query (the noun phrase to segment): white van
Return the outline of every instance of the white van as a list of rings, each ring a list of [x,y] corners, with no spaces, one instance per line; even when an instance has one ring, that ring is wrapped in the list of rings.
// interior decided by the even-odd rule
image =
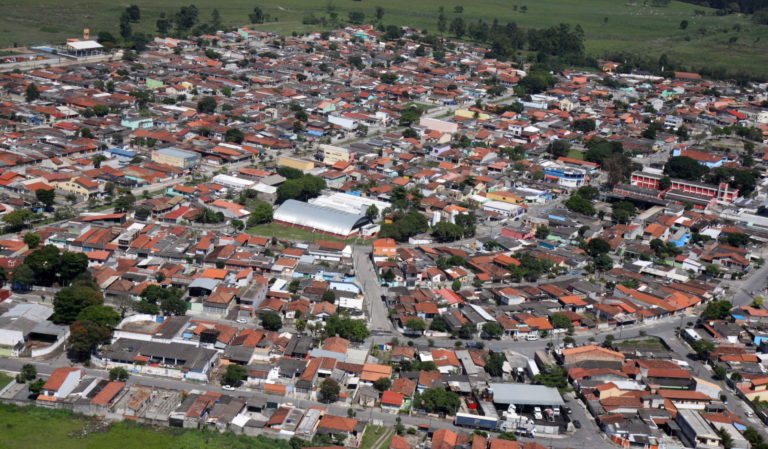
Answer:
[[[526,336],[526,340],[529,341],[534,341],[538,340],[539,336],[536,334],[529,334]]]

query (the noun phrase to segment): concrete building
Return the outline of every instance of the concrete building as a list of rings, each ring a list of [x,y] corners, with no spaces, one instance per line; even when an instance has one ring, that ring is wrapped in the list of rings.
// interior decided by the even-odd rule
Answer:
[[[350,159],[350,151],[344,148],[336,146],[331,145],[321,144],[320,148],[323,152],[324,157],[323,162],[326,165],[332,165],[339,161],[344,162],[348,162]]]
[[[196,153],[176,148],[163,148],[152,152],[152,161],[155,162],[165,164],[182,169],[188,169],[200,164],[200,155]]]

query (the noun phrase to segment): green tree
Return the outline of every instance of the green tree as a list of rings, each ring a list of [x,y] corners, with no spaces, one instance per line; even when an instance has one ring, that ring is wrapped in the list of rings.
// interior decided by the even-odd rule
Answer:
[[[707,354],[708,354],[715,349],[714,343],[704,340],[698,340],[691,343],[691,347],[697,355],[701,359],[705,358]]]
[[[226,131],[225,136],[225,141],[238,144],[242,143],[244,139],[244,133],[240,130],[236,128],[231,128]]]
[[[610,271],[613,267],[613,260],[606,254],[601,254],[593,258],[594,266],[597,271]]]
[[[348,317],[343,317],[338,314],[334,314],[326,319],[326,322],[324,330],[326,337],[336,336],[357,342],[363,342],[370,334],[364,321],[360,320],[355,320]]]
[[[321,301],[330,302],[328,303],[334,304],[336,301],[336,296],[333,290],[329,289],[324,291],[321,297]]]
[[[70,335],[68,341],[69,348],[77,358],[84,358],[94,350],[99,345],[105,342],[109,339],[111,333],[109,329],[103,326],[93,322],[85,320],[86,321],[75,321],[70,326]]]
[[[503,327],[499,323],[495,322],[487,322],[483,324],[482,329],[482,333],[488,338],[499,338],[503,335],[504,331]]]
[[[141,17],[139,5],[138,6],[134,4],[129,6],[125,9],[125,11],[128,15],[129,20],[134,23],[136,23],[140,21],[140,15]]]
[[[461,281],[457,279],[452,282],[452,290],[457,292],[462,288]]]
[[[35,379],[37,376],[37,371],[35,366],[31,364],[24,364],[21,369],[19,375],[26,381]]]
[[[379,211],[376,205],[372,204],[366,209],[365,216],[372,221],[373,221],[378,217],[379,213]]]
[[[374,381],[373,385],[375,389],[382,392],[388,390],[391,386],[392,383],[390,378],[388,377],[382,377]]]
[[[729,301],[723,300],[719,300],[708,303],[701,315],[702,320],[720,320],[725,318],[729,316],[732,305]]]
[[[440,387],[433,387],[425,390],[418,396],[416,406],[424,410],[429,413],[442,413],[448,415],[455,415],[460,406],[460,398],[458,394]]]
[[[256,205],[251,212],[248,219],[248,226],[254,226],[260,224],[267,223],[271,222],[273,217],[273,207],[268,203],[259,201]]]
[[[277,313],[273,312],[265,312],[260,315],[261,325],[265,330],[274,331],[278,331],[282,326],[282,321],[280,317]]]
[[[76,320],[81,321],[85,321],[85,320],[93,322],[110,329],[114,329],[119,323],[121,319],[120,315],[112,307],[104,305],[93,305],[85,308],[78,313]]]
[[[348,14],[348,18],[350,23],[354,25],[360,25],[364,23],[365,21],[365,13],[361,11],[350,11]]]
[[[457,240],[461,238],[463,234],[463,228],[459,225],[448,222],[440,221],[433,227],[432,234],[439,242],[449,242]]]
[[[659,190],[666,190],[670,188],[671,186],[671,181],[670,177],[666,176],[663,176],[659,181],[659,182],[658,186]]]
[[[222,212],[215,212],[207,207],[203,207],[194,216],[193,220],[198,223],[221,223],[225,221],[225,218]]]
[[[716,430],[717,435],[720,437],[720,443],[724,449],[730,449],[733,447],[734,443],[733,437],[730,434],[725,428],[721,427]]]
[[[91,306],[99,306],[103,304],[104,299],[100,292],[92,288],[84,286],[69,286],[63,288],[56,293],[53,300],[54,312],[50,319],[55,323],[60,324],[69,324],[74,322],[82,311]]]
[[[26,245],[31,249],[34,249],[38,247],[41,241],[41,237],[38,234],[34,233],[27,233],[26,235],[25,233],[23,240]]]
[[[573,129],[585,133],[595,131],[596,127],[596,123],[594,119],[588,118],[578,119],[573,122]]]
[[[255,24],[259,24],[264,23],[265,19],[265,15],[263,11],[260,7],[254,7],[253,11],[249,14],[249,17],[250,23]]]
[[[595,257],[601,254],[606,254],[610,252],[611,248],[609,243],[605,240],[601,238],[593,238],[585,245],[585,250],[591,257]]]
[[[549,319],[551,323],[555,328],[562,329],[569,329],[573,328],[571,321],[567,316],[561,313],[555,313],[550,315]]]
[[[229,364],[222,375],[221,382],[224,385],[229,385],[235,387],[241,385],[242,381],[246,379],[247,375],[246,367],[236,364]]]
[[[460,17],[456,17],[451,22],[449,27],[449,31],[459,39],[461,39],[466,33],[466,26],[464,20]]]
[[[201,113],[212,114],[215,112],[217,105],[215,98],[207,96],[199,100],[197,104],[197,111]]]
[[[108,160],[106,156],[102,154],[98,154],[91,159],[94,168],[100,168],[101,164],[103,161]]]
[[[126,41],[130,39],[133,33],[132,28],[130,24],[130,17],[128,13],[124,11],[121,15],[119,21],[119,28],[120,36]]]
[[[40,96],[39,90],[35,83],[31,83],[26,86],[25,92],[25,99],[28,104],[38,99]]]
[[[405,325],[406,329],[407,329],[413,332],[423,332],[426,328],[426,324],[422,319],[418,318],[411,318],[406,321]]]
[[[466,340],[474,338],[477,331],[475,324],[468,322],[462,325],[459,329],[457,333],[459,338]]]
[[[29,390],[32,397],[35,398],[41,393],[44,386],[46,382],[44,379],[37,379],[36,381],[29,384],[28,386],[28,390]]]
[[[596,210],[590,201],[584,198],[577,194],[574,194],[565,201],[564,204],[568,209],[581,214],[589,216],[593,216],[596,214]]]
[[[571,148],[571,144],[564,140],[557,140],[551,143],[550,143],[546,151],[551,154],[554,158],[564,157],[568,155]]]
[[[533,378],[534,383],[547,386],[553,388],[557,388],[561,393],[565,393],[571,389],[568,383],[568,375],[566,369],[561,366],[549,366]]]
[[[124,382],[128,380],[129,376],[129,372],[125,368],[121,367],[115,367],[109,370],[109,377],[110,381],[115,381]]]
[[[159,310],[165,315],[182,316],[186,314],[187,308],[187,302],[181,298],[181,291],[177,294],[170,294],[162,298],[159,302]]]
[[[35,283],[35,277],[34,273],[31,268],[27,265],[22,264],[14,270],[11,279],[14,285],[14,288],[18,288],[22,290],[26,290]]]
[[[133,195],[129,193],[130,194],[120,196],[117,200],[114,201],[113,206],[115,212],[124,212],[128,211],[132,208],[136,201],[136,199]]]
[[[550,230],[548,226],[544,225],[536,227],[535,236],[538,239],[546,239],[548,235],[549,237],[550,231]]]
[[[495,352],[491,351],[486,358],[485,371],[493,377],[503,377],[503,366],[505,359],[503,353],[499,352]]]
[[[7,226],[6,232],[16,232],[22,229],[26,226],[28,222],[35,218],[36,218],[36,214],[26,209],[16,209],[8,213],[3,216],[3,220]]]
[[[319,394],[323,402],[330,403],[336,402],[338,400],[340,392],[340,387],[338,383],[334,380],[330,378],[325,378],[321,383],[319,390]]]
[[[432,319],[432,320],[429,327],[430,330],[440,332],[445,332],[447,329],[447,325],[445,321],[442,316],[438,315]]]
[[[668,159],[663,172],[673,178],[683,179],[693,181],[699,181],[708,170],[707,167],[701,164],[696,160],[686,156],[676,156]]]

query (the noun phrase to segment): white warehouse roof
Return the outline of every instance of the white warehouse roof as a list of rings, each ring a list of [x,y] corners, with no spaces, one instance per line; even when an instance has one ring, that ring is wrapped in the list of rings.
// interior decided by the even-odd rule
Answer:
[[[87,40],[83,41],[79,41],[67,42],[67,46],[74,50],[79,50],[77,51],[86,50],[93,50],[103,48],[103,46],[94,40]]]
[[[312,204],[327,207],[343,211],[347,211],[355,213],[365,214],[369,206],[375,205],[380,213],[385,209],[391,206],[390,203],[378,200],[373,198],[360,196],[337,192],[317,197],[308,201]]]
[[[295,200],[286,200],[274,213],[273,220],[313,229],[323,232],[344,236],[352,234],[355,229],[368,223],[369,221],[364,214],[358,214],[350,213],[323,206],[302,202]]]
[[[531,405],[546,406],[561,406],[565,404],[557,389],[540,385],[534,385],[515,383],[489,383],[489,387],[493,393],[493,402],[499,404]]]

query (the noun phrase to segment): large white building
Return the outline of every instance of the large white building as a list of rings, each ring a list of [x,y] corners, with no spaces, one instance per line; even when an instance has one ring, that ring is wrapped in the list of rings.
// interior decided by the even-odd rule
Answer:
[[[316,198],[309,200],[310,204],[331,208],[345,212],[351,212],[359,214],[365,214],[368,208],[372,205],[376,206],[379,212],[379,217],[383,210],[391,206],[389,202],[378,200],[373,198],[347,194],[338,192],[320,196]]]
[[[351,237],[358,233],[361,227],[371,222],[364,214],[348,212],[318,204],[313,204],[292,200],[287,200],[274,212],[273,221],[301,228],[342,237]]]

